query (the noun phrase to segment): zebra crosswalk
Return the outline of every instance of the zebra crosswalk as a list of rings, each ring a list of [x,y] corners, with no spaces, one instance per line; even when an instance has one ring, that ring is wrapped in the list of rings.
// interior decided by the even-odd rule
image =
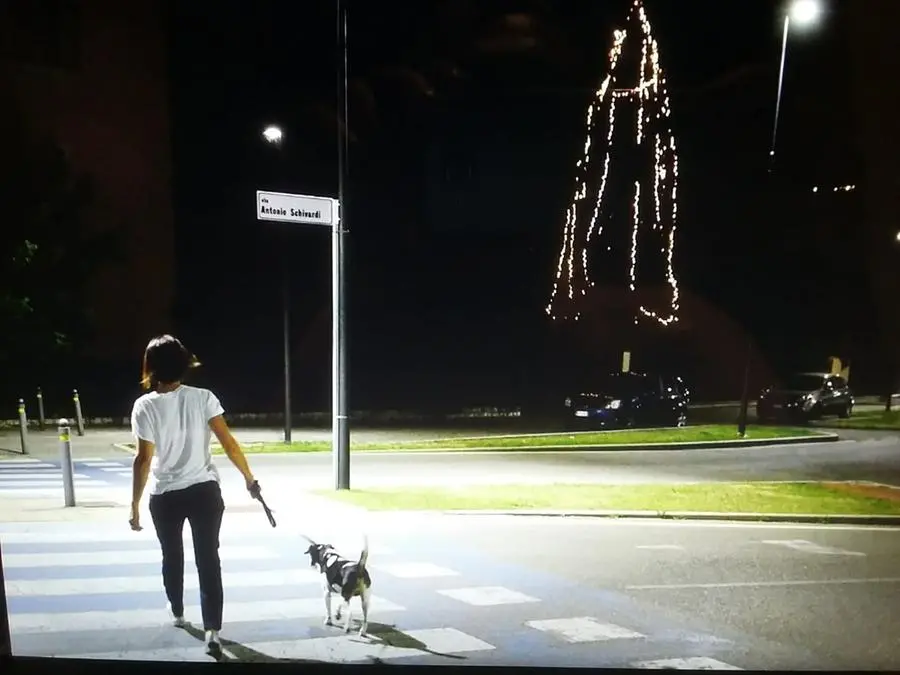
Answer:
[[[396,663],[489,665],[600,666],[652,669],[739,669],[723,656],[733,645],[726,640],[668,625],[648,611],[635,611],[626,599],[500,563],[420,529],[402,528],[388,522],[367,525],[371,545],[369,561],[374,583],[368,636],[346,635],[338,628],[323,626],[324,605],[319,577],[303,553],[306,544],[291,527],[260,527],[260,514],[226,514],[220,548],[226,597],[223,637],[224,659],[243,662],[302,661],[357,663],[379,660]],[[186,629],[175,628],[168,620],[160,575],[160,553],[151,527],[137,533],[122,523],[0,524],[0,534],[14,655],[165,661],[208,661],[202,643],[198,586],[194,566],[187,563],[185,578]],[[345,532],[332,543],[351,556],[361,542],[360,532]],[[185,558],[192,561],[190,530],[185,526]]]
[[[61,494],[63,483],[60,461],[28,457],[0,458],[0,496],[8,497],[31,498],[57,497]],[[78,459],[73,462],[74,473],[73,475],[76,492],[91,492],[101,490],[122,481],[129,466],[121,461],[110,461],[98,459]]]

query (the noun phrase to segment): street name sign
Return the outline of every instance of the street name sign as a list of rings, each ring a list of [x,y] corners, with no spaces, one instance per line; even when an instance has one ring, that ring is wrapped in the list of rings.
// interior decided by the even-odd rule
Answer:
[[[334,226],[337,216],[337,199],[326,197],[292,194],[257,190],[256,196],[258,220]]]

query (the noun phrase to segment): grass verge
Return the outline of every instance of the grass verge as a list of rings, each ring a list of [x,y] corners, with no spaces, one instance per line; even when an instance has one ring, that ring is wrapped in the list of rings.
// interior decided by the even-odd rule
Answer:
[[[413,510],[598,510],[788,514],[900,515],[900,501],[853,494],[833,484],[807,483],[730,483],[658,485],[615,485],[573,484],[476,486],[457,488],[401,488],[341,491],[315,491],[320,495],[373,510],[384,511]]]
[[[829,420],[819,426],[849,429],[894,430],[900,430],[900,411],[896,410],[888,412],[883,411],[867,413],[855,413],[853,417],[846,419]]]
[[[363,452],[398,451],[418,452],[440,450],[457,451],[476,450],[518,450],[551,446],[560,446],[565,449],[583,446],[587,447],[708,442],[738,440],[735,425],[704,425],[680,428],[566,433],[541,435],[501,435],[386,443],[351,443],[351,450]],[[298,441],[289,445],[282,443],[252,443],[244,444],[248,452],[261,453],[289,453],[322,452],[331,450],[331,441]],[[822,433],[808,428],[750,426],[745,440],[767,440],[815,435]],[[221,449],[217,446],[213,446],[213,452],[220,455]]]

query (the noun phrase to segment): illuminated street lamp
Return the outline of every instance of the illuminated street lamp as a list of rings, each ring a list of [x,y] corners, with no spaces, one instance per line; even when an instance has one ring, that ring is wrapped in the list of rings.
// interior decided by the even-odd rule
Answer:
[[[788,37],[792,21],[799,27],[809,27],[817,23],[822,11],[821,2],[817,0],[793,0],[785,12],[783,34],[781,58],[779,76],[775,115],[770,153],[770,160],[774,161],[777,132],[780,112]]]
[[[283,357],[284,399],[284,442],[290,444],[292,439],[292,429],[290,363],[290,319],[289,272],[286,253],[282,254],[282,287]],[[283,135],[281,127],[274,125],[269,125],[262,132],[262,137],[268,143],[280,148]]]
[[[282,129],[278,126],[274,125],[270,125],[265,128],[262,133],[264,139],[269,143],[278,144],[282,141],[283,137]]]
[[[809,25],[816,22],[819,18],[821,13],[821,6],[818,0],[795,0],[788,9],[788,16],[794,20],[798,25]]]

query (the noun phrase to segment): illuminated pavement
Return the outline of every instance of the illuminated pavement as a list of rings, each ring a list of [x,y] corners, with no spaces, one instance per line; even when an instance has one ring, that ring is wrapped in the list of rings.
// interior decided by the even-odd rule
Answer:
[[[297,514],[286,514],[276,531],[267,528],[262,514],[229,517],[221,543],[226,579],[225,657],[241,661],[305,660],[431,664],[750,669],[896,669],[900,664],[896,607],[900,605],[900,530],[596,521],[587,520],[478,517],[357,516],[316,513],[316,528]],[[0,524],[15,654],[188,661],[209,660],[195,634],[167,625],[159,577],[159,553],[151,532],[133,533],[121,524]],[[352,556],[358,551],[362,527],[369,533],[375,599],[370,619],[371,637],[365,640],[321,625],[323,606],[317,579],[303,560],[297,530],[328,539]],[[198,621],[196,574],[187,562],[187,620]]]

